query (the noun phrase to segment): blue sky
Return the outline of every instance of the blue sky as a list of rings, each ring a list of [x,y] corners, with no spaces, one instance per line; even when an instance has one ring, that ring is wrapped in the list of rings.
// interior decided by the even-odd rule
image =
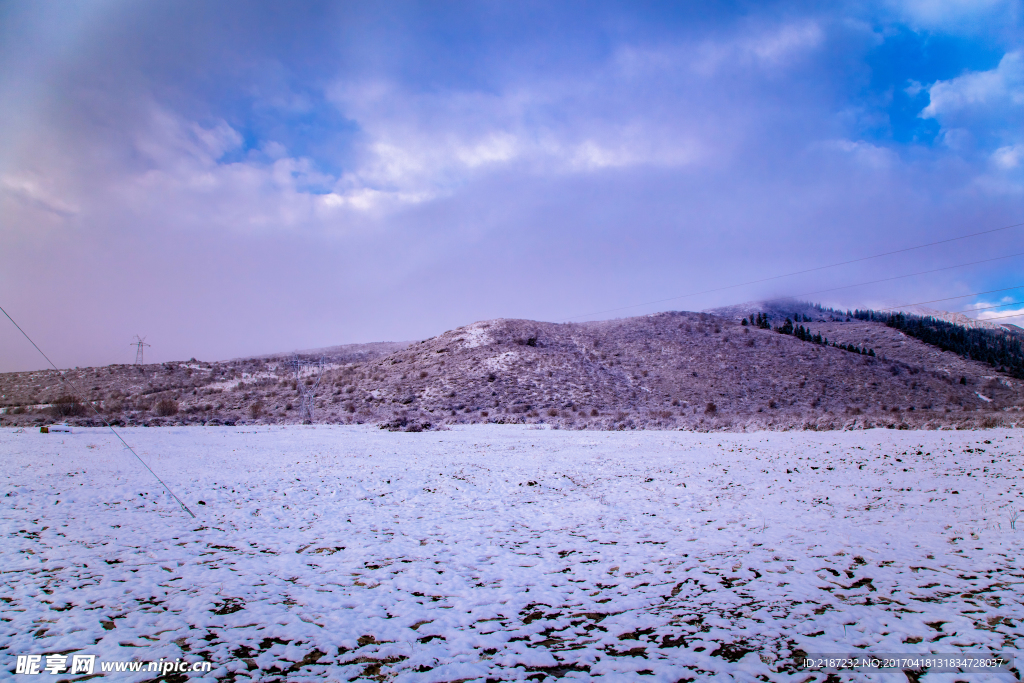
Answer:
[[[741,3],[398,3],[108,2],[0,2],[0,289],[3,305],[65,366],[128,360],[133,334],[148,335],[153,360],[227,357],[365,341],[424,338],[482,318],[517,317],[558,321],[707,308],[766,297],[832,290],[809,298],[838,306],[881,307],[1024,284],[1020,257],[861,287],[871,280],[1024,252],[1024,228],[799,276],[693,296],[685,295],[1024,221],[1024,19],[1020,2]],[[0,329],[0,370],[40,367],[39,358],[7,329]],[[948,302],[950,310],[1001,303],[993,294]]]

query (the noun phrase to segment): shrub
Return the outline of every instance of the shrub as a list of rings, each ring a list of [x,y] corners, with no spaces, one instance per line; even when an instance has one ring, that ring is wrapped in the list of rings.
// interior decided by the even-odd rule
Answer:
[[[717,408],[716,404],[712,402],[708,402],[705,409],[705,414],[712,415],[717,413]]]
[[[558,417],[559,413],[559,411],[555,408],[551,408],[547,411],[547,415],[551,417]]]
[[[264,405],[262,400],[258,399],[249,405],[249,413],[252,419],[258,419],[262,414],[264,409]]]
[[[85,411],[84,406],[76,396],[70,395],[64,395],[53,401],[52,412],[55,417],[66,417],[82,415]]]
[[[590,412],[591,417],[595,417],[599,416],[599,411],[595,408],[593,408]]]
[[[165,398],[157,402],[155,409],[158,416],[167,417],[177,414],[179,410],[178,402],[176,400],[169,398]]]

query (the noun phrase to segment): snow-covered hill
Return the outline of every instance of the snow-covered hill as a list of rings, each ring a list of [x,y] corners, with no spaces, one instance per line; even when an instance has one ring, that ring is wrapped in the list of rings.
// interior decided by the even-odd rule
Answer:
[[[317,398],[318,423],[379,423],[401,430],[465,423],[545,423],[573,429],[681,429],[716,430],[865,428],[871,426],[958,426],[1016,424],[1024,401],[1024,385],[1018,380],[998,375],[991,367],[934,348],[882,324],[820,315],[803,326],[834,343],[875,353],[868,356],[740,324],[740,315],[672,312],[619,320],[570,324],[503,319],[477,322],[416,343],[369,349],[366,357],[348,353],[331,355]],[[266,357],[218,363],[195,362],[69,370],[84,399],[94,401],[108,419],[128,424],[283,423],[299,421],[299,393],[290,363],[283,357]],[[4,424],[29,425],[54,420],[49,405],[68,390],[53,372],[0,375]],[[82,424],[100,422],[85,409],[68,418]],[[170,400],[177,412],[159,409]]]

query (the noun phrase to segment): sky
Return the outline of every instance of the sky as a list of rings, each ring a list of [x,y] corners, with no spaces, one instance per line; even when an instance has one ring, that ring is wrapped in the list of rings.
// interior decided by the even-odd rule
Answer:
[[[791,295],[844,308],[887,307],[961,296],[929,307],[994,318],[1023,312],[1024,263],[1024,226],[875,258],[866,257],[1024,223],[1024,9],[1019,1],[620,3],[590,2],[280,2],[172,1],[0,2],[0,304],[60,368],[134,361],[133,335],[147,338],[146,361],[213,360],[371,341],[423,339],[474,321],[503,317],[565,322],[701,309]],[[0,318],[0,372],[41,368],[47,363],[6,319]]]

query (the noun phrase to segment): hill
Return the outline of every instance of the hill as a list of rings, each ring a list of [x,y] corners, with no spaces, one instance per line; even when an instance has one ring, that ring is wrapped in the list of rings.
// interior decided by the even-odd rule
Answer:
[[[610,321],[564,324],[505,319],[478,322],[420,342],[333,348],[316,400],[316,422],[377,423],[395,429],[437,428],[453,422],[543,423],[567,429],[685,429],[716,430],[987,426],[1019,422],[1024,398],[1021,381],[911,337],[876,320],[859,320],[808,306],[800,322],[810,332],[840,346],[825,346],[740,322],[751,313],[739,308],[700,313],[674,312]],[[119,424],[284,423],[299,421],[296,378],[285,354],[220,362],[189,361],[139,366],[124,365],[66,371],[81,392],[74,402],[53,371],[0,374],[4,425],[42,424],[58,419],[87,424],[101,423],[81,402],[90,401],[110,420]],[[874,352],[873,357],[838,347]],[[308,367],[301,381],[312,382]]]

